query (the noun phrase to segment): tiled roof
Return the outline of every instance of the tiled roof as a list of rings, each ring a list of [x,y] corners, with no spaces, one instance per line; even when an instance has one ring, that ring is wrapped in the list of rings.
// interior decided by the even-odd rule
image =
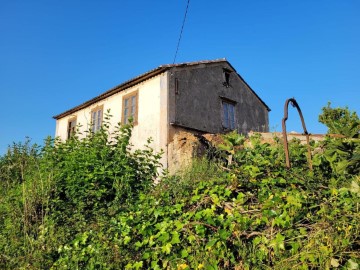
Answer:
[[[220,58],[222,59],[208,60],[182,63],[161,65],[158,67],[140,75],[112,88],[105,92],[83,103],[64,112],[57,115],[53,116],[54,119],[60,119],[82,109],[83,109],[95,103],[115,94],[131,87],[146,80],[158,75],[166,71],[171,68],[176,67],[183,67],[196,65],[203,64],[207,64],[225,62],[227,63],[235,70],[231,65],[225,58]],[[250,89],[259,99],[265,106],[269,110],[269,108],[260,98],[243,79],[238,73],[239,76]]]

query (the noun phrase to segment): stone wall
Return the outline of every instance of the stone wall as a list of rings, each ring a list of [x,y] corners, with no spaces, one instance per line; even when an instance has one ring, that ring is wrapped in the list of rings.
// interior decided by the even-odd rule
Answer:
[[[168,169],[170,174],[173,174],[181,170],[190,165],[192,160],[197,157],[202,157],[206,155],[211,148],[224,142],[222,138],[222,134],[213,134],[196,132],[181,128],[176,128],[173,132],[171,141],[168,145]],[[260,133],[262,142],[271,144],[275,142],[274,138],[277,137],[282,139],[282,133],[278,132],[270,133],[272,132],[249,132],[248,137]],[[306,144],[306,135],[295,133],[290,133],[288,136],[288,140],[297,139],[302,143]],[[317,141],[323,141],[326,135],[320,134],[310,135],[310,140]],[[246,140],[245,145],[252,147],[250,140]]]

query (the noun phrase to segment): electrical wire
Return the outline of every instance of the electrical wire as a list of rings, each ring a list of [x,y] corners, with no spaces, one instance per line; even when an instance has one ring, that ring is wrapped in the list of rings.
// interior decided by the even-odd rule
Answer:
[[[183,31],[186,19],[189,6],[190,0],[188,0],[187,3],[187,4],[184,17],[183,20],[181,29],[177,45],[175,55],[173,60],[173,64],[175,63],[178,52]]]

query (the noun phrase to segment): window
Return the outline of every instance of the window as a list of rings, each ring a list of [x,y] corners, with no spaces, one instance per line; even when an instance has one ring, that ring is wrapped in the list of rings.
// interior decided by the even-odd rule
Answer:
[[[92,126],[91,128],[92,132],[96,132],[96,131],[100,130],[102,124],[103,110],[103,106],[99,106],[97,107],[91,111],[91,122]]]
[[[74,118],[72,118],[68,120],[67,136],[68,139],[72,137],[75,134],[76,130],[76,117]]]
[[[235,102],[233,102],[222,100],[223,116],[223,126],[225,129],[234,130],[235,128]]]
[[[228,69],[224,68],[223,71],[223,85],[227,87],[231,86],[230,85],[230,75],[232,71]]]
[[[138,112],[138,91],[135,91],[123,97],[123,109],[122,122],[123,124],[127,124],[129,123],[129,119],[131,119],[133,120],[133,124],[137,124]]]

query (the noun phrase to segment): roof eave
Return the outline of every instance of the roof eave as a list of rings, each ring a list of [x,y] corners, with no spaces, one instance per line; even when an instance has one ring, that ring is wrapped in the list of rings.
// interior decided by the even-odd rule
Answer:
[[[137,77],[130,80],[115,87],[114,87],[100,95],[83,103],[64,112],[60,114],[53,116],[54,117],[52,118],[57,120],[67,116],[75,112],[85,108],[108,97],[118,93],[124,90],[144,81],[160,74],[168,70],[171,67],[163,66],[159,66],[159,67],[155,69]]]
[[[237,73],[237,74],[240,78],[247,86],[259,100],[266,108],[268,111],[269,113],[271,110],[268,106],[258,95],[250,86],[242,77],[241,75]]]
[[[247,83],[241,76],[241,75],[237,73],[234,67],[228,62],[226,58],[217,59],[208,61],[199,61],[195,62],[174,64],[162,65],[154,69],[132,79],[112,88],[104,93],[99,95],[94,98],[87,101],[60,114],[53,116],[53,118],[57,120],[72,114],[73,113],[85,108],[106,98],[113,95],[118,93],[133,86],[162,73],[174,67],[183,67],[191,65],[204,64],[209,64],[213,63],[226,62],[235,72],[239,77],[248,87],[252,91],[262,104],[266,107],[268,111],[272,111],[266,104]]]

